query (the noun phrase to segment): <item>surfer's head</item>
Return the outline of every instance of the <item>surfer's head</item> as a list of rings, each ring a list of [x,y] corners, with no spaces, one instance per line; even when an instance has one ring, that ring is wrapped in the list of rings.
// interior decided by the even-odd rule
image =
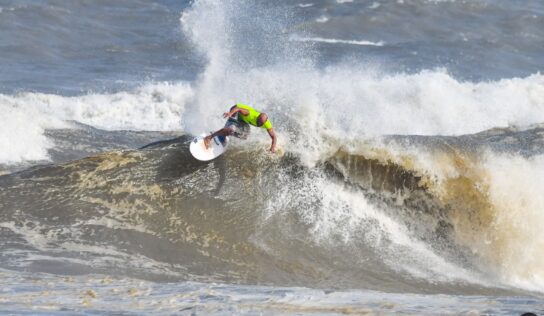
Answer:
[[[266,129],[266,130],[270,130],[272,127],[272,125],[266,113],[261,113],[258,117],[256,122],[258,127],[262,127]]]
[[[268,117],[266,113],[262,113],[258,116],[257,121],[257,126],[260,127],[268,120]]]

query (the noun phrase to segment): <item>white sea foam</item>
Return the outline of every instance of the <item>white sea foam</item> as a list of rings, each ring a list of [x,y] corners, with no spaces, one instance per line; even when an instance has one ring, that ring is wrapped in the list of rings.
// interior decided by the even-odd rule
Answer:
[[[494,210],[492,223],[479,235],[482,242],[472,244],[474,250],[479,251],[490,258],[496,265],[492,267],[504,282],[528,289],[544,292],[544,268],[542,264],[544,260],[544,231],[541,226],[544,221],[544,196],[541,191],[544,186],[544,156],[536,156],[528,159],[517,155],[499,155],[489,154],[484,164],[488,177],[487,181],[489,198]]]
[[[4,96],[0,96],[0,108],[4,114],[0,116],[0,149],[0,163],[14,163],[29,160],[41,160],[47,158],[47,148],[52,147],[52,143],[43,134],[44,128],[64,126],[63,122],[53,117],[51,118],[41,115],[41,111],[28,107],[23,107],[5,106],[6,99],[11,99]]]
[[[50,94],[36,93],[23,93],[15,95],[0,95],[0,108],[3,114],[0,118],[0,145],[3,149],[0,153],[0,163],[15,163],[27,160],[38,160],[47,159],[47,149],[52,147],[53,143],[43,135],[45,129],[67,128],[69,124],[65,122],[73,120],[107,130],[182,130],[181,117],[183,113],[185,104],[192,98],[192,88],[187,84],[182,83],[174,85],[164,84],[150,84],[134,90],[109,94],[96,94],[90,93],[82,96],[68,97]]]

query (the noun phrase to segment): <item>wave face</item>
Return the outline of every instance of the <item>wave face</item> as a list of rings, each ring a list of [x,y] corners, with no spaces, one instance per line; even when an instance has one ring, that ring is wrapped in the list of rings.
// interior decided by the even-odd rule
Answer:
[[[20,91],[5,83],[0,94],[0,163],[5,170],[20,170],[0,176],[0,267],[8,269],[65,274],[101,273],[160,281],[183,280],[329,288],[359,288],[396,292],[486,294],[544,291],[542,213],[544,202],[540,193],[543,166],[544,76],[538,72],[542,66],[542,4],[531,1],[525,11],[505,3],[492,4],[485,1],[408,1],[382,2],[317,1],[310,3],[199,0],[194,2],[153,6],[150,16],[168,16],[168,34],[149,47],[149,34],[127,31],[145,21],[156,21],[140,10],[134,20],[117,18],[132,11],[134,2],[122,0],[101,23],[112,28],[113,42],[134,50],[114,50],[114,65],[127,56],[128,67],[91,68],[108,60],[101,43],[87,42],[103,60],[84,63],[91,72],[57,69],[66,79],[42,88],[26,77],[22,67],[14,66],[21,79]],[[57,27],[27,34],[13,51],[29,49],[25,41],[46,46],[43,57],[21,54],[41,61],[53,58],[50,67],[67,60],[79,65],[89,48],[78,49],[70,46],[84,31],[69,31],[77,12],[101,15],[103,8],[81,9],[86,3],[63,4],[54,1],[18,6],[12,1],[0,11],[1,36],[14,36],[11,30],[29,13],[35,13],[36,21]],[[224,123],[220,114],[235,102],[249,103],[271,115],[284,155],[272,156],[264,152],[266,136],[257,130],[243,143],[234,142],[225,155],[210,163],[196,162],[187,147],[192,135],[216,129]],[[169,61],[152,68],[154,55],[167,42],[187,73],[172,75]],[[144,69],[137,84],[115,84],[133,68]],[[111,88],[103,89],[86,78],[103,72]],[[40,82],[49,82],[52,67],[31,74]],[[413,34],[404,25],[418,12],[422,15]],[[57,35],[50,46],[36,39],[68,32],[66,42]],[[474,17],[490,16],[489,27]],[[2,54],[0,60],[27,62]],[[501,22],[524,18],[523,25]],[[144,24],[158,32],[167,26]],[[59,44],[63,54],[52,53]],[[74,93],[89,88],[96,92]]]
[[[293,153],[273,158],[263,152],[258,142],[248,147],[235,144],[224,156],[208,164],[193,160],[187,149],[190,138],[186,136],[153,143],[138,150],[112,151],[63,164],[35,168],[0,177],[0,197],[3,268],[70,274],[99,273],[145,278],[157,281],[176,280],[346,288],[363,288],[390,291],[438,293],[502,293],[512,287],[541,291],[543,272],[538,250],[543,246],[540,225],[542,201],[535,197],[544,163],[540,155],[521,156],[512,152],[520,150],[508,141],[524,133],[535,136],[535,144],[542,142],[541,127],[526,131],[503,130],[463,137],[396,137],[385,139],[382,144],[360,144],[357,150],[341,149],[314,167],[308,168]]]

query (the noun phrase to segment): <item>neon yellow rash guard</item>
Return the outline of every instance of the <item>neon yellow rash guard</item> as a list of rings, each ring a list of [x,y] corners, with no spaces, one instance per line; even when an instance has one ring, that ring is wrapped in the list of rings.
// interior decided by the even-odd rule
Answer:
[[[258,111],[247,105],[243,104],[236,104],[236,107],[244,109],[249,111],[249,113],[247,116],[242,114],[243,113],[239,112],[240,118],[245,122],[251,125],[258,127],[257,122],[257,120],[261,112]],[[267,130],[271,129],[272,125],[269,119],[261,126]]]

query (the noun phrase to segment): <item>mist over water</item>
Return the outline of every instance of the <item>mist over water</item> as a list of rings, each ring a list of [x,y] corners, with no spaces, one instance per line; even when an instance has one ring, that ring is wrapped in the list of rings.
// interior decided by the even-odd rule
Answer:
[[[522,8],[503,1],[343,1],[278,2],[198,0],[190,3],[174,1],[140,2],[9,2],[0,4],[1,44],[0,62],[10,70],[0,76],[0,147],[0,236],[3,240],[0,267],[9,271],[47,272],[57,276],[99,274],[145,279],[151,282],[188,281],[315,288],[373,290],[386,292],[464,295],[540,295],[544,289],[544,269],[542,265],[544,202],[539,191],[543,184],[544,84],[542,51],[544,6],[531,0]],[[225,155],[207,164],[195,161],[186,150],[192,135],[215,130],[224,124],[221,114],[236,102],[250,104],[270,115],[283,153],[275,156],[265,153],[269,138],[256,128],[245,142],[234,140]],[[32,18],[34,24],[23,31],[17,25]]]

